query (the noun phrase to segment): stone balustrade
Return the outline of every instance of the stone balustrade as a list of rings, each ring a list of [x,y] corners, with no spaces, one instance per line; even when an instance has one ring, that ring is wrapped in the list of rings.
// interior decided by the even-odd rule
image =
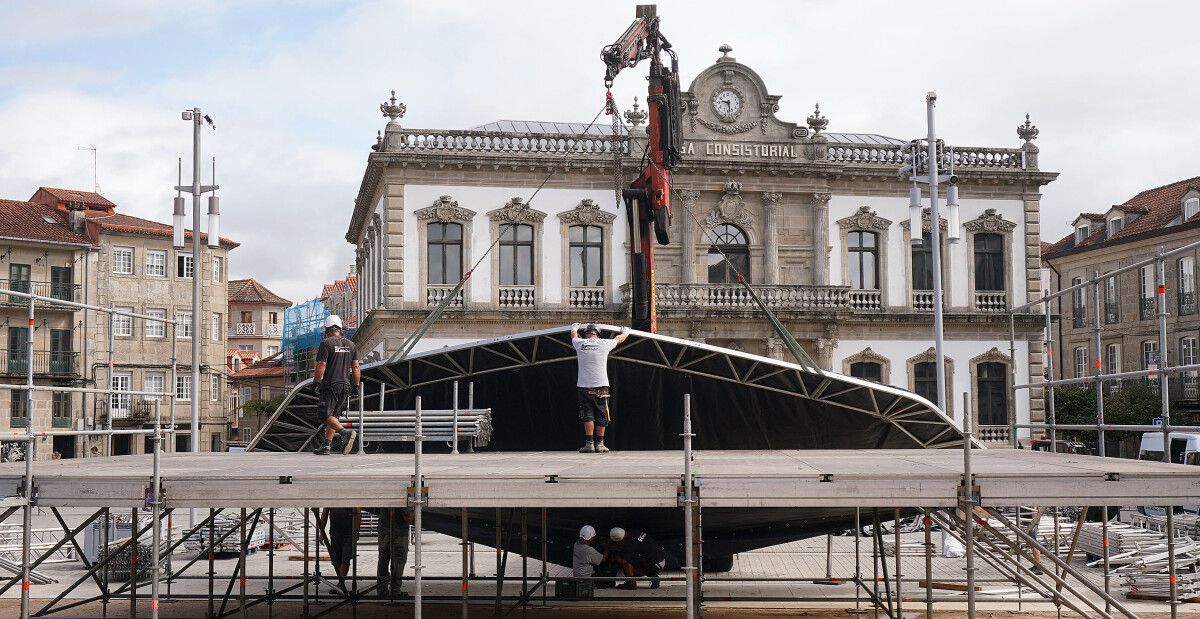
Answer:
[[[934,295],[933,291],[926,291],[918,290],[912,292],[912,306],[914,311],[925,312],[932,312],[934,308]]]
[[[974,169],[983,168],[1026,169],[1025,152],[1018,148],[955,147],[952,154],[955,169],[963,168]],[[876,145],[829,143],[826,157],[828,161],[840,163],[871,164],[894,166],[903,166],[904,152],[900,145]],[[946,169],[950,163],[951,153],[947,152],[939,163],[939,168]]]
[[[1011,444],[1011,427],[1006,425],[980,425],[977,429],[977,438],[984,444],[997,446]]]
[[[455,287],[452,285],[428,285],[426,292],[426,305],[432,307],[439,305],[451,292]],[[463,305],[463,297],[461,289],[455,297],[447,307],[454,308],[461,308]]]
[[[979,312],[1000,313],[1008,312],[1007,293],[1004,291],[977,291],[975,294],[975,307]]]
[[[849,291],[849,302],[852,309],[860,311],[877,311],[883,309],[881,291],[877,290],[867,290],[853,289]]]
[[[500,286],[498,293],[498,304],[501,309],[528,308],[533,308],[536,303],[536,290],[535,286]]]
[[[452,153],[543,154],[558,154],[571,153],[580,154],[611,155],[613,146],[613,136],[546,133],[540,134],[523,134],[493,131],[467,130],[402,129],[388,134],[387,151],[427,151]],[[618,141],[623,155],[629,152],[628,138],[621,136]]]
[[[600,309],[604,307],[606,299],[605,289],[602,287],[571,287],[568,292],[568,304],[571,309]]]
[[[755,309],[757,305],[751,295],[740,284],[656,284],[657,305],[661,309]],[[774,310],[850,310],[849,287],[837,286],[764,285],[755,285],[753,289],[767,307]]]

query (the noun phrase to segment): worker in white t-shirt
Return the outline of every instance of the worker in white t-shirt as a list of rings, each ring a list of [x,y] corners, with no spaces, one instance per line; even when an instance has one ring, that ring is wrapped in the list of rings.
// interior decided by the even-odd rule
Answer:
[[[577,386],[577,397],[579,417],[583,424],[585,440],[580,453],[609,452],[604,443],[606,427],[611,419],[608,401],[610,396],[607,363],[609,353],[628,337],[629,329],[624,327],[614,339],[601,339],[599,326],[589,323],[583,330],[580,338],[580,326],[577,322],[571,329],[572,344],[577,352],[578,369]]]

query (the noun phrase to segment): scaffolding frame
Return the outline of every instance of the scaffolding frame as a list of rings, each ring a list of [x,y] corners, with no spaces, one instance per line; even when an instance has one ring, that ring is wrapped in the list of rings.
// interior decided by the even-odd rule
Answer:
[[[1094,269],[1089,280],[1063,288],[1061,280],[1057,291],[1044,290],[1041,297],[1008,310],[1010,326],[1010,351],[1016,351],[1015,317],[1040,307],[1044,315],[1044,335],[1042,345],[1046,376],[1042,381],[1016,385],[1015,368],[1010,381],[1013,398],[1022,390],[1044,389],[1046,422],[1020,424],[1010,415],[1010,442],[1014,448],[1019,447],[1018,429],[1048,431],[1051,453],[1058,449],[1058,430],[1097,432],[1097,456],[1106,457],[1106,432],[1119,431],[1146,432],[1163,432],[1163,462],[1171,463],[1171,432],[1200,432],[1200,426],[1173,425],[1171,421],[1169,384],[1171,376],[1200,371],[1200,363],[1171,365],[1168,344],[1166,259],[1200,247],[1198,240],[1173,249],[1158,246],[1152,258],[1140,260],[1103,274]],[[1138,271],[1147,266],[1154,266],[1154,301],[1156,314],[1158,362],[1157,367],[1136,371],[1113,372],[1107,368],[1102,340],[1105,324],[1100,289],[1107,281],[1123,274]],[[1069,378],[1055,378],[1053,355],[1054,348],[1051,301],[1082,293],[1084,314],[1091,316],[1091,375]],[[1105,385],[1128,378],[1156,379],[1158,385],[1161,425],[1117,425],[1105,423]],[[1096,402],[1096,424],[1057,424],[1055,397],[1056,386],[1089,385],[1094,386]],[[1167,507],[1166,513],[1170,616],[1177,617],[1178,596],[1173,509]],[[1108,546],[1108,507],[1102,507],[1103,543]],[[1109,563],[1106,555],[1104,562],[1105,588],[1109,583]]]

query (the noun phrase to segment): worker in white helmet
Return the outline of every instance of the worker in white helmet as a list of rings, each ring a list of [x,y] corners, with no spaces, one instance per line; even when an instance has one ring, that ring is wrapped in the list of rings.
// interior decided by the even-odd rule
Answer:
[[[580,530],[578,539],[573,546],[572,561],[572,571],[574,577],[592,577],[596,572],[596,567],[602,564],[607,556],[607,552],[603,553],[596,549],[593,544],[596,532],[592,525],[584,525]]]
[[[349,397],[357,396],[361,380],[360,365],[357,348],[352,341],[342,336],[342,321],[337,315],[330,315],[324,320],[325,337],[320,344],[317,352],[313,385],[318,397],[317,417],[319,423],[324,424],[324,431],[319,433],[316,439],[317,444],[312,453],[319,455],[331,454],[331,444],[336,436],[340,442],[336,447],[344,454],[349,454],[353,449],[358,432],[343,427],[338,418],[345,409]]]
[[[609,551],[629,579],[616,588],[630,590],[637,589],[637,582],[632,578],[642,576],[651,578],[650,589],[656,589],[660,587],[659,575],[665,567],[668,556],[660,544],[646,532],[634,529],[626,530],[620,527],[615,527],[610,530],[610,540]]]
[[[607,369],[608,354],[629,337],[629,328],[624,328],[615,338],[607,339],[601,337],[599,325],[589,324],[584,327],[577,323],[571,329],[572,345],[577,352],[577,403],[579,418],[582,423],[584,432],[584,445],[579,451],[583,453],[602,453],[610,451],[604,444],[606,429],[612,419],[609,405],[610,385]]]

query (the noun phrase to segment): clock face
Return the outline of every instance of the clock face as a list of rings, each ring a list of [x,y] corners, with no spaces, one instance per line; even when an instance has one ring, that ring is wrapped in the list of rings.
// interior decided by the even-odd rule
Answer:
[[[712,101],[713,110],[720,119],[725,122],[732,122],[738,118],[743,108],[743,101],[741,95],[733,89],[725,88],[716,91],[713,96]]]

